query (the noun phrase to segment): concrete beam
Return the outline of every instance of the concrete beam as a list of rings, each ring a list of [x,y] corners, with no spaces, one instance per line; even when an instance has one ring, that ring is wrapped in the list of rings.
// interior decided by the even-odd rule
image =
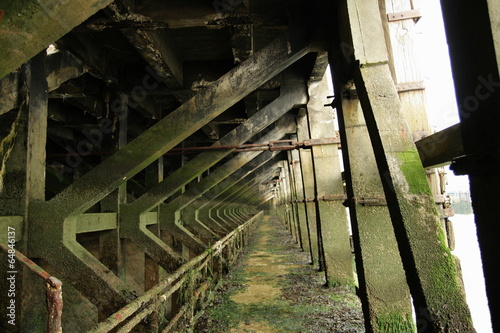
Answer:
[[[460,124],[457,124],[415,142],[422,163],[425,168],[437,167],[449,164],[455,159],[465,154],[463,147],[462,139],[461,135]]]
[[[119,66],[119,62],[112,58],[106,52],[95,40],[84,34],[74,33],[66,35],[57,41],[57,46],[68,50],[82,61],[88,66],[90,72],[95,76],[107,82],[116,82],[118,76]]]
[[[238,225],[229,221],[222,216],[223,207],[241,192],[248,188],[252,188],[260,192],[259,183],[266,179],[270,179],[274,173],[275,165],[274,161],[270,161],[271,167],[267,165],[262,166],[255,172],[249,175],[232,187],[226,189],[222,194],[218,194],[217,200],[209,209],[209,218],[216,223],[228,225],[233,228],[237,227]]]
[[[212,145],[214,147],[228,145],[239,145],[244,143],[281,117],[287,112],[297,105],[306,103],[305,83],[295,77],[286,80],[286,84],[283,88],[279,97],[228,134]],[[231,153],[235,149],[226,149],[203,152],[165,179],[159,184],[149,190],[147,194],[140,197],[132,204],[138,211],[145,212],[155,207],[206,170]]]
[[[184,228],[180,223],[180,210],[186,207],[203,195],[205,193],[243,167],[243,173],[249,173],[274,155],[272,152],[247,152],[239,154],[228,162],[223,165],[212,172],[199,183],[191,186],[186,192],[176,198],[171,202],[163,206],[161,210],[161,219],[162,229],[168,230],[176,236],[190,243],[192,247],[199,247],[191,250],[195,251],[200,250],[200,246],[206,247],[206,245],[193,238],[193,235]],[[280,139],[287,133],[294,130],[293,120],[288,117],[284,117],[283,122],[272,132],[257,141],[257,143],[267,142]],[[184,224],[189,224],[191,221],[184,221]],[[183,233],[188,234],[187,239]]]
[[[0,31],[0,43],[2,47],[0,51],[0,77],[1,79],[41,51],[47,48],[49,44],[54,42],[95,13],[110,4],[113,0],[86,0],[76,3],[66,0],[51,1],[47,0],[37,1],[31,0],[20,2],[10,2],[2,5],[3,15]]]
[[[35,202],[30,207],[29,232],[38,236],[30,240],[30,255],[46,259],[59,271],[63,272],[76,287],[104,312],[108,313],[125,304],[130,297],[127,287],[107,268],[76,242],[77,224],[77,216],[92,206],[187,137],[238,101],[246,95],[309,52],[309,47],[299,42],[289,40],[286,36],[282,36],[248,60],[225,75],[170,114],[71,185],[48,202]],[[179,258],[160,240],[152,235],[145,237],[145,242],[156,241],[161,253],[169,259],[173,259],[169,269],[179,265]],[[126,101],[122,100],[114,111],[121,114],[126,110]]]
[[[179,88],[183,87],[183,65],[182,60],[173,46],[169,36],[165,29],[157,29],[153,30],[145,29],[126,29],[121,29],[123,34],[131,44],[151,67],[155,70],[156,74],[162,79],[169,88]],[[120,1],[116,1],[107,8],[108,14],[115,20],[119,21],[126,20],[128,16],[132,14],[124,4]]]
[[[243,166],[235,161],[236,157],[222,166],[210,175],[205,183],[201,182],[191,189],[167,205],[167,209],[161,212],[166,214],[162,218],[162,222],[167,222],[168,230],[180,229],[180,223],[190,226],[199,232],[198,236],[202,237],[204,232],[213,228],[209,220],[203,222],[196,218],[196,212],[201,209],[219,196],[213,196],[216,191],[219,195],[236,184],[242,179],[267,162],[276,155],[272,152],[264,152],[253,156],[242,156],[245,160],[250,161]],[[202,195],[210,190],[213,200],[207,197]],[[181,221],[180,217],[180,211],[184,209]],[[248,153],[243,153],[243,155],[248,155]],[[224,170],[221,172],[216,172],[219,170]],[[179,230],[176,232],[183,232]]]
[[[55,90],[61,86],[65,82],[71,79],[77,78],[84,74],[88,71],[83,62],[70,52],[61,49],[58,53],[51,54],[46,57],[47,76],[48,91],[50,92]]]
[[[162,202],[207,169],[229,154],[233,150],[226,149],[205,152],[199,155],[151,189],[133,203],[123,207],[125,213],[121,215],[122,219],[120,223],[122,237],[134,240],[141,236],[140,246],[153,258],[157,258],[160,253],[166,252],[175,258],[175,254],[164,246],[159,250],[154,250],[160,243],[154,236],[155,242],[146,242],[147,238],[152,236],[150,232],[146,230],[144,223],[138,223],[142,219],[141,215]],[[223,145],[235,145],[242,144],[257,134],[296,105],[305,103],[306,99],[304,82],[294,78],[286,81],[286,85],[282,92],[282,95],[259,112],[218,141],[214,146]],[[179,225],[173,225],[174,229],[168,230],[185,242],[190,242],[191,247],[206,247],[195,240],[186,229]],[[274,140],[281,139],[284,134],[278,137],[274,136],[265,137]],[[166,207],[172,206],[168,205],[161,208],[161,215],[164,216]],[[254,155],[250,153],[244,155],[249,158]],[[162,229],[169,229],[165,225]],[[285,124],[284,128],[290,128]],[[149,235],[144,238],[144,234]]]

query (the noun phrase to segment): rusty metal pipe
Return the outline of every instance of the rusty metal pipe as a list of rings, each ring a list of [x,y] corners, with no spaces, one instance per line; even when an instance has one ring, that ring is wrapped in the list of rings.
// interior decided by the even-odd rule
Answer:
[[[62,311],[63,307],[62,290],[62,282],[57,278],[52,276],[31,260],[19,251],[15,250],[15,256],[18,260],[20,262],[37,275],[46,281],[46,296],[47,306],[49,314],[47,324],[47,333],[62,333]],[[5,244],[0,242],[0,248],[6,252],[13,251]]]

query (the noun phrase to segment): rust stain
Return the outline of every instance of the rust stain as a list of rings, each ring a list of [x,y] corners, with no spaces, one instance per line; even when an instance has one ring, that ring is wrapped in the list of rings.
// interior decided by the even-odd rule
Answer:
[[[117,313],[119,314],[115,314],[115,318],[119,321],[121,321],[123,317],[121,313]]]
[[[5,12],[5,11],[0,9],[0,24],[2,22]]]

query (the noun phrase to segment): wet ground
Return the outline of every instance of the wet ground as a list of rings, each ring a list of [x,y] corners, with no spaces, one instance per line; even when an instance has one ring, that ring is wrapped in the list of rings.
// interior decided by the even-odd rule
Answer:
[[[196,326],[194,332],[217,333],[222,332],[235,333],[328,332],[351,333],[364,332],[360,300],[350,290],[339,288],[325,288],[324,274],[311,265],[309,255],[301,250],[299,245],[294,241],[286,229],[275,216],[266,216],[254,232],[254,237],[250,245],[217,292],[216,297]]]

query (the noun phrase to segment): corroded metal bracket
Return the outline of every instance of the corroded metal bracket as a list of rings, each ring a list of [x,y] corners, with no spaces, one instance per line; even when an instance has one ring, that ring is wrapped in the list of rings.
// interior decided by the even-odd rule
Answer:
[[[318,196],[316,197],[316,201],[344,201],[347,199],[345,195],[324,195],[322,196]]]
[[[371,206],[387,206],[387,203],[385,197],[364,197],[360,198],[352,198],[351,201],[354,205]]]

